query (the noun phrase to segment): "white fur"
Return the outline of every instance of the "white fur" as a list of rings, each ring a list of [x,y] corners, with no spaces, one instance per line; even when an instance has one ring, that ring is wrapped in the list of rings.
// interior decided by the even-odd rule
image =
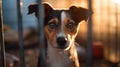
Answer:
[[[63,24],[66,17],[67,17],[64,11],[62,12],[61,13],[61,27],[60,31],[57,35],[57,37],[62,37],[60,36],[65,37],[66,37],[65,32],[64,34],[63,25],[65,24]]]
[[[55,48],[53,48],[48,42],[48,46],[47,57],[47,62],[49,66],[46,67],[74,67],[71,59],[70,60],[69,52],[67,51],[62,50]]]

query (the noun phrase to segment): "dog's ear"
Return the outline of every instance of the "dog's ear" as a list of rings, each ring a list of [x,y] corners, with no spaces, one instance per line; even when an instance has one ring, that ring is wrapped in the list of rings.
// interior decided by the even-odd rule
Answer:
[[[70,16],[71,14],[72,16],[71,17],[77,22],[79,22],[83,20],[87,21],[87,20],[89,16],[88,11],[89,13],[89,10],[85,8],[73,6],[72,5],[69,9]]]
[[[50,4],[45,3],[43,4],[44,8],[45,16],[48,16],[51,11],[53,10],[52,6],[48,5]]]
[[[38,4],[32,4],[28,6],[28,14],[36,13],[38,10]]]
[[[35,14],[35,16],[38,17],[38,4],[32,4],[28,6],[28,14],[36,13]],[[43,4],[45,15],[46,17],[52,9],[53,10],[51,6],[49,4],[45,3]]]

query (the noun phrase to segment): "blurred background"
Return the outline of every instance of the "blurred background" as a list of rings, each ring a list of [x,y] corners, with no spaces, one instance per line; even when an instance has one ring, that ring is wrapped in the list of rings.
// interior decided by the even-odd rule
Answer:
[[[92,12],[93,10],[92,19],[92,37],[93,55],[93,59],[97,60],[96,65],[93,65],[93,67],[119,67],[120,61],[120,29],[120,10],[119,5],[120,7],[120,1],[118,0],[92,0]],[[35,14],[27,15],[28,11],[28,6],[37,2],[37,0],[22,0],[21,4],[22,12],[23,26],[24,30],[23,33],[25,49],[25,56],[26,66],[31,67],[36,67],[37,63],[37,58],[39,54],[39,48],[27,48],[30,46],[39,46],[39,40],[36,30],[38,25],[37,24],[37,20],[34,15]],[[13,48],[19,47],[18,44],[18,32],[17,15],[17,11],[16,0],[3,0],[2,4],[3,16],[3,21],[5,29],[5,39],[6,51],[18,57],[19,60],[19,54],[17,51],[13,52]],[[83,66],[80,67],[84,67],[85,59],[86,61],[85,56],[87,52],[87,35],[88,23],[84,21],[83,20],[80,28],[79,33],[76,39],[76,43],[77,41],[83,49],[83,52],[80,53],[80,58],[84,57],[84,59],[82,59],[81,63],[83,63]],[[72,5],[80,6],[81,7],[88,8],[88,1],[86,0],[47,0],[42,1],[45,2],[49,2],[54,8],[59,9],[68,8]],[[34,62],[30,62],[33,61],[34,59]],[[33,53],[37,52],[36,53],[36,54]]]

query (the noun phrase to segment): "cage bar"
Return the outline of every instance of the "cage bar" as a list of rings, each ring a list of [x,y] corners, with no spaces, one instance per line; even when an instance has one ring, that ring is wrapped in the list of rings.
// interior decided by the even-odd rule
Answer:
[[[25,67],[24,54],[24,49],[23,36],[23,28],[22,24],[23,26],[22,22],[22,18],[21,5],[21,1],[19,0],[17,0],[17,11],[18,25],[18,30],[19,38],[20,52],[20,67]]]
[[[92,67],[92,16],[91,15],[92,11],[91,13],[92,9],[92,0],[88,0],[88,5],[89,11],[88,15],[90,16],[88,22],[88,40],[87,47],[88,45],[87,50],[88,53],[87,54],[87,60],[86,65],[87,63],[86,67]]]
[[[40,67],[45,67],[45,44],[44,31],[44,23],[42,22],[44,22],[43,18],[44,16],[44,12],[42,2],[42,0],[37,0],[38,4],[38,9],[39,7],[38,14],[39,14],[38,19],[38,23],[39,27],[37,28],[41,28],[37,30],[39,30],[40,38],[40,60],[39,58],[40,62],[39,65],[40,63]]]
[[[2,8],[2,0],[0,0],[0,47],[1,57],[1,61],[0,59],[2,66],[2,67],[6,67],[6,63],[5,52],[5,47],[4,38],[4,34],[3,21]]]

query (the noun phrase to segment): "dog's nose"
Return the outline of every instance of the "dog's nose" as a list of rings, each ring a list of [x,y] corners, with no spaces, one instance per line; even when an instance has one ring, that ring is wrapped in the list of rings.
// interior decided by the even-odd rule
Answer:
[[[65,37],[58,37],[57,40],[58,45],[61,46],[65,46],[66,45],[66,41]]]

